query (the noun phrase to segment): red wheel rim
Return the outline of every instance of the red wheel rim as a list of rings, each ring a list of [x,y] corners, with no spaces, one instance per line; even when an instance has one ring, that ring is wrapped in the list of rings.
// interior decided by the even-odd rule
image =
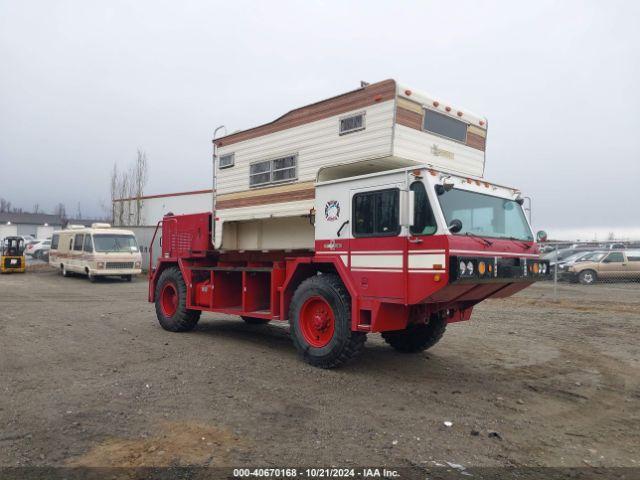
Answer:
[[[299,323],[301,332],[306,342],[313,347],[320,348],[326,346],[331,340],[334,334],[335,328],[335,319],[334,314],[329,304],[321,296],[313,296],[306,300],[302,306],[299,317]]]
[[[178,296],[177,291],[175,287],[172,283],[168,283],[163,286],[160,297],[160,301],[163,314],[167,317],[172,317],[176,313],[178,305]]]

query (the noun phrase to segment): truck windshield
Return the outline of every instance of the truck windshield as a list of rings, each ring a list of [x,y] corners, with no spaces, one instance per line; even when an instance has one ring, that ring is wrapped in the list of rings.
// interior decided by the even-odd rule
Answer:
[[[138,252],[138,246],[135,237],[131,235],[109,234],[103,234],[99,235],[94,235],[94,240],[95,250],[98,252]]]
[[[462,190],[454,188],[441,194],[438,198],[448,226],[455,219],[462,221],[462,229],[455,234],[462,235],[467,234],[488,237],[516,239],[526,241],[533,241],[533,236],[528,225],[521,206],[513,200]]]

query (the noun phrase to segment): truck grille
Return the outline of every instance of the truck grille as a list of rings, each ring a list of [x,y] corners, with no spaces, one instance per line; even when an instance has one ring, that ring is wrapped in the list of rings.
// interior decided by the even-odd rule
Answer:
[[[135,266],[133,262],[107,262],[106,265],[106,269],[131,269]]]

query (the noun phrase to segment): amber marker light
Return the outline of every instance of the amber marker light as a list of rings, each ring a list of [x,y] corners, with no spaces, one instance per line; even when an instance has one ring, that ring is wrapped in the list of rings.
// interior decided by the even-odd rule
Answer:
[[[408,89],[406,91],[405,89],[405,93],[408,97],[409,96],[412,94],[412,91]]]
[[[374,98],[375,101],[377,102],[381,100],[382,100],[382,95],[376,95]]]
[[[438,107],[439,106],[439,102],[437,101],[433,101],[433,103],[432,103],[434,107]]]
[[[450,112],[452,110],[451,107],[447,106],[446,108],[445,106],[445,110],[448,112]]]
[[[486,271],[486,265],[484,261],[480,261],[478,265],[478,272],[482,275],[484,275]]]
[[[438,274],[435,274],[433,278],[435,282],[439,282],[441,278],[442,277]]]
[[[461,117],[463,116],[463,112],[459,111],[458,110],[457,114],[460,118]]]

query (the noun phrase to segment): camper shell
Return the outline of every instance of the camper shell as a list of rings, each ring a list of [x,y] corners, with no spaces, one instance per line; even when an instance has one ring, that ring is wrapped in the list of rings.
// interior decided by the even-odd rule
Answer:
[[[484,174],[487,119],[439,98],[402,85],[392,79],[376,83],[366,84],[355,90],[293,110],[267,124],[214,139],[213,234],[213,244],[217,249],[230,250],[241,248],[264,249],[313,249],[314,230],[307,219],[314,206],[315,190],[314,183],[406,167],[423,166],[480,179]],[[278,233],[284,229],[292,234],[283,239]]]
[[[64,230],[55,231],[52,236],[51,247],[49,253],[49,264],[58,269],[65,276],[72,274],[80,274],[87,275],[90,280],[94,280],[98,277],[117,276],[130,281],[133,275],[141,274],[141,256],[134,233],[129,230],[112,228],[108,223],[95,223],[88,227],[81,225],[70,225]]]

